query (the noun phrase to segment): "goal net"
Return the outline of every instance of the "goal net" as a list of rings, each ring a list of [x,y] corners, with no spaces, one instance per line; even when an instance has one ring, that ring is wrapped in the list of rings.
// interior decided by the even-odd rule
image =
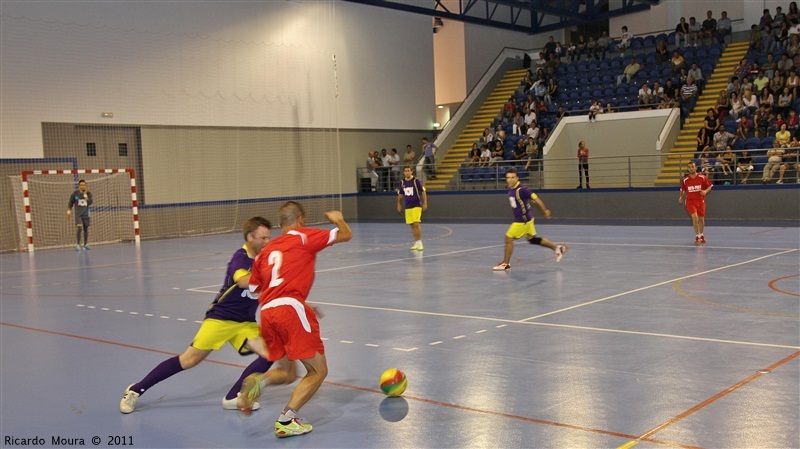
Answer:
[[[76,227],[74,217],[66,214],[71,194],[78,189],[78,180],[85,180],[94,202],[90,207],[89,245],[131,241],[139,242],[138,215],[134,174],[132,170],[118,169],[97,170],[59,170],[24,172],[12,182],[14,193],[19,250],[28,250],[66,247],[76,245]]]

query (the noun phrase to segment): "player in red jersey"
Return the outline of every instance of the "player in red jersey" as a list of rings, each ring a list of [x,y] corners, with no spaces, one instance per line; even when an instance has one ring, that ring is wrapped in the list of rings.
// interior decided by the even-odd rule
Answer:
[[[305,215],[301,205],[290,200],[280,208],[279,212],[282,235],[268,243],[262,250],[254,262],[250,282],[250,290],[258,295],[260,309],[258,313],[261,333],[266,343],[270,362],[288,356],[288,360],[300,360],[308,371],[295,388],[289,401],[274,426],[274,434],[279,437],[287,437],[309,433],[313,427],[309,424],[301,424],[295,414],[317,391],[327,374],[328,370],[316,312],[305,303],[314,279],[316,254],[330,245],[348,241],[352,238],[352,233],[340,211],[330,211],[325,213],[328,220],[338,227],[328,230],[305,227]],[[260,394],[263,376],[259,373],[251,375],[244,381],[239,399],[240,410],[249,413],[252,404]]]
[[[692,218],[694,230],[696,234],[695,245],[706,244],[704,233],[704,220],[706,208],[705,197],[709,193],[713,186],[706,176],[697,172],[697,168],[695,162],[689,162],[687,165],[687,176],[683,179],[680,189],[679,204],[682,203],[685,197],[686,201],[685,207]]]

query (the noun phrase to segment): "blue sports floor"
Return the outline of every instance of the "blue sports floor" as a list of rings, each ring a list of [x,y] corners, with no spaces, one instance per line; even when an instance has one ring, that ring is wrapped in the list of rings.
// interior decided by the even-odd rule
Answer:
[[[117,406],[124,390],[163,360],[186,349],[221,283],[229,255],[243,243],[237,234],[100,246],[83,253],[72,249],[0,254],[0,407],[3,447],[17,447],[23,439],[42,438],[45,448],[61,437],[65,447],[96,447],[124,444],[131,447],[285,448],[781,448],[800,447],[800,227],[707,227],[708,246],[695,248],[689,219],[683,226],[577,226],[536,221],[540,235],[569,245],[571,250],[558,265],[549,250],[518,241],[509,273],[490,270],[502,259],[504,224],[423,223],[424,253],[410,252],[411,230],[402,223],[354,223],[354,240],[323,251],[318,258],[316,280],[310,299],[324,314],[321,324],[330,370],[326,383],[298,415],[315,427],[311,434],[278,441],[271,428],[294,386],[269,387],[261,398],[262,408],[247,419],[221,408],[220,400],[252,358],[238,356],[230,346],[212,354],[205,362],[159,384],[141,396],[133,413],[123,416]],[[408,374],[408,389],[402,398],[384,398],[378,387],[380,372],[394,366]]]

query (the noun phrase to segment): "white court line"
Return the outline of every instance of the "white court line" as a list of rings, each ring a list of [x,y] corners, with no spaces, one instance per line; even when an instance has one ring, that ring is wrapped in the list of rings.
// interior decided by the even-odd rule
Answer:
[[[620,293],[602,298],[568,307],[550,312],[534,316],[520,320],[520,322],[524,322],[552,315],[566,311],[616,298],[630,294],[642,291],[683,280],[743,265],[758,261],[763,259],[798,251],[797,248],[763,256],[753,259],[697,273],[692,274],[657,283]]]

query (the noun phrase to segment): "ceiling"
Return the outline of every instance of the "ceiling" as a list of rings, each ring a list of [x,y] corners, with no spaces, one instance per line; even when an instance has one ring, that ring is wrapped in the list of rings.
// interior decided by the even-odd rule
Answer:
[[[651,6],[659,4],[661,0],[613,0],[613,7],[608,0],[432,0],[428,1],[410,0],[344,0],[354,3],[369,5],[415,13],[436,17],[530,34],[535,34],[577,26],[638,12],[649,10]]]

